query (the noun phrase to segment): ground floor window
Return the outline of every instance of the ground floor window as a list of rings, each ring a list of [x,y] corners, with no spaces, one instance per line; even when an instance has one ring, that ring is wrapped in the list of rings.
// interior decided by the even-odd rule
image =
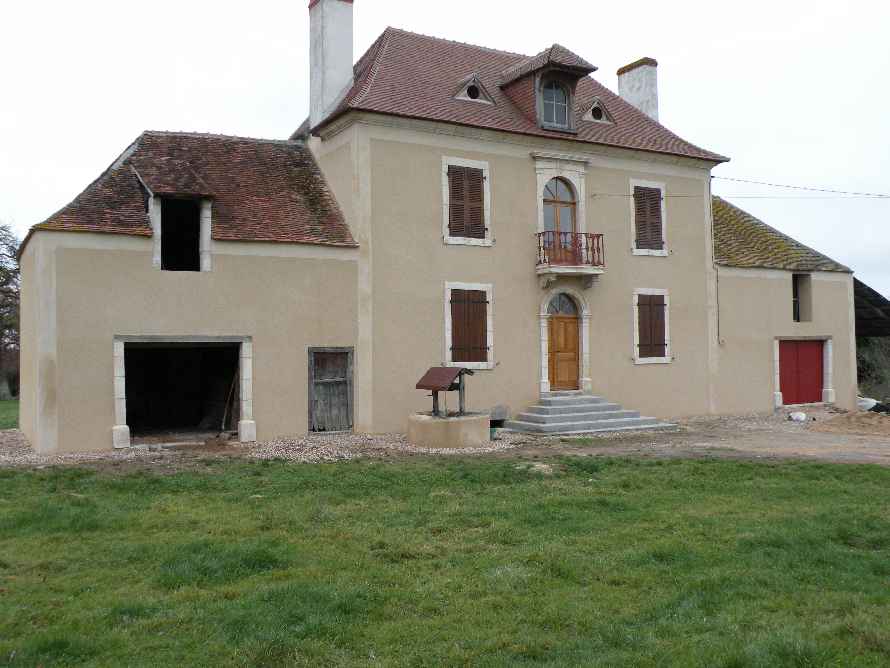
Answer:
[[[479,369],[493,368],[492,286],[488,284],[446,283],[445,296],[445,365]]]
[[[639,289],[634,292],[634,358],[636,363],[666,363],[672,361],[670,349],[669,322],[669,296],[667,290],[655,289]]]

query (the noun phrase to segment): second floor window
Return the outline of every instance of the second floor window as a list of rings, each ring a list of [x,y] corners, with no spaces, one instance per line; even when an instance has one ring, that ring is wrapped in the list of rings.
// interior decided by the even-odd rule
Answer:
[[[170,199],[164,198],[161,205],[161,269],[171,271],[201,271],[200,250],[200,235],[201,231],[200,212],[200,201],[191,199]]]
[[[543,118],[543,124],[560,128],[569,128],[569,96],[564,86],[555,80],[550,80],[544,84],[542,92]]]
[[[486,239],[484,169],[455,165],[448,165],[448,191],[449,195],[448,226],[448,236],[458,238]]]
[[[665,249],[662,207],[662,190],[657,187],[650,187],[635,185],[633,189],[635,241],[634,246],[635,250],[648,251],[661,251]]]

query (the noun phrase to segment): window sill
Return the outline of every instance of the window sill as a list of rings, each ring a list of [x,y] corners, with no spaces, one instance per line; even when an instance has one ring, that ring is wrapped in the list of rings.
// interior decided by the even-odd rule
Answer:
[[[541,129],[548,131],[577,135],[578,131],[573,127],[553,125],[545,123],[541,123]]]
[[[666,357],[638,358],[634,358],[634,365],[660,364],[668,364],[673,362],[673,356],[668,356]]]
[[[495,362],[458,362],[446,361],[442,366],[449,367],[457,367],[475,370],[492,370],[495,366]]]
[[[646,256],[667,257],[669,253],[668,249],[654,250],[656,249],[643,249],[633,248],[631,253],[635,256]]]
[[[481,246],[490,247],[494,245],[494,240],[490,238],[485,238],[453,237],[447,236],[443,238],[445,245],[456,245]]]

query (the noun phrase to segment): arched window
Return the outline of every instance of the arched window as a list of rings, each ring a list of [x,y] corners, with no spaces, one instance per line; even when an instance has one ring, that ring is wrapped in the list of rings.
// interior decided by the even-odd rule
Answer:
[[[558,315],[577,316],[578,312],[577,305],[571,297],[564,293],[559,293],[552,298],[548,305],[548,315]]]
[[[554,233],[553,237],[562,236],[575,232],[576,204],[574,193],[569,183],[561,178],[553,178],[546,184],[543,196],[544,226],[545,231]]]
[[[543,114],[543,124],[561,128],[569,128],[569,96],[564,86],[555,80],[549,80],[544,84],[542,92]]]

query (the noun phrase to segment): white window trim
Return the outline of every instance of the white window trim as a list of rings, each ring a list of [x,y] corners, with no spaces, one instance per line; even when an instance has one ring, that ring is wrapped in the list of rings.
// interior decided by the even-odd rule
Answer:
[[[444,316],[445,328],[443,366],[468,368],[476,370],[493,369],[496,365],[494,361],[493,334],[493,284],[468,283],[460,282],[445,282],[444,291]],[[452,357],[452,334],[451,301],[451,290],[471,290],[482,291],[486,292],[487,308],[487,351],[488,362],[453,362]]]
[[[670,332],[670,304],[669,291],[664,289],[644,288],[634,289],[633,298],[633,358],[634,364],[640,365],[647,364],[665,364],[673,362],[672,350]],[[651,357],[643,358],[639,357],[639,328],[638,297],[641,295],[657,295],[664,296],[665,300],[665,340],[666,348],[664,357]]]
[[[588,158],[581,156],[540,152],[531,152],[532,157],[535,161],[535,166],[537,182],[537,202],[538,214],[537,229],[539,233],[544,232],[544,191],[547,184],[554,178],[560,177],[570,182],[575,191],[576,203],[576,227],[578,233],[586,233],[586,206],[585,177],[589,162]]]
[[[668,242],[666,232],[667,223],[666,208],[666,196],[665,198],[666,187],[665,183],[634,179],[629,180],[629,188],[631,239],[631,247],[633,255],[642,256],[652,256],[665,257],[669,255]],[[661,195],[661,213],[663,249],[659,250],[647,249],[640,249],[636,247],[636,228],[634,190],[635,186],[660,189]]]
[[[490,169],[488,162],[448,156],[443,156],[442,162],[443,225],[442,230],[444,243],[450,245],[489,246],[494,245],[494,239],[492,234],[491,217]],[[455,237],[450,236],[449,226],[450,210],[450,200],[448,174],[448,167],[453,166],[481,169],[483,173],[483,212],[486,238]]]
[[[212,218],[212,200],[208,198],[201,198],[200,203],[200,237],[199,244],[200,272],[208,272],[212,270],[212,236],[211,232]],[[162,212],[162,197],[151,194],[148,205],[149,209],[148,214],[152,230],[153,246],[152,265],[160,270],[162,266],[162,226],[161,222]]]

